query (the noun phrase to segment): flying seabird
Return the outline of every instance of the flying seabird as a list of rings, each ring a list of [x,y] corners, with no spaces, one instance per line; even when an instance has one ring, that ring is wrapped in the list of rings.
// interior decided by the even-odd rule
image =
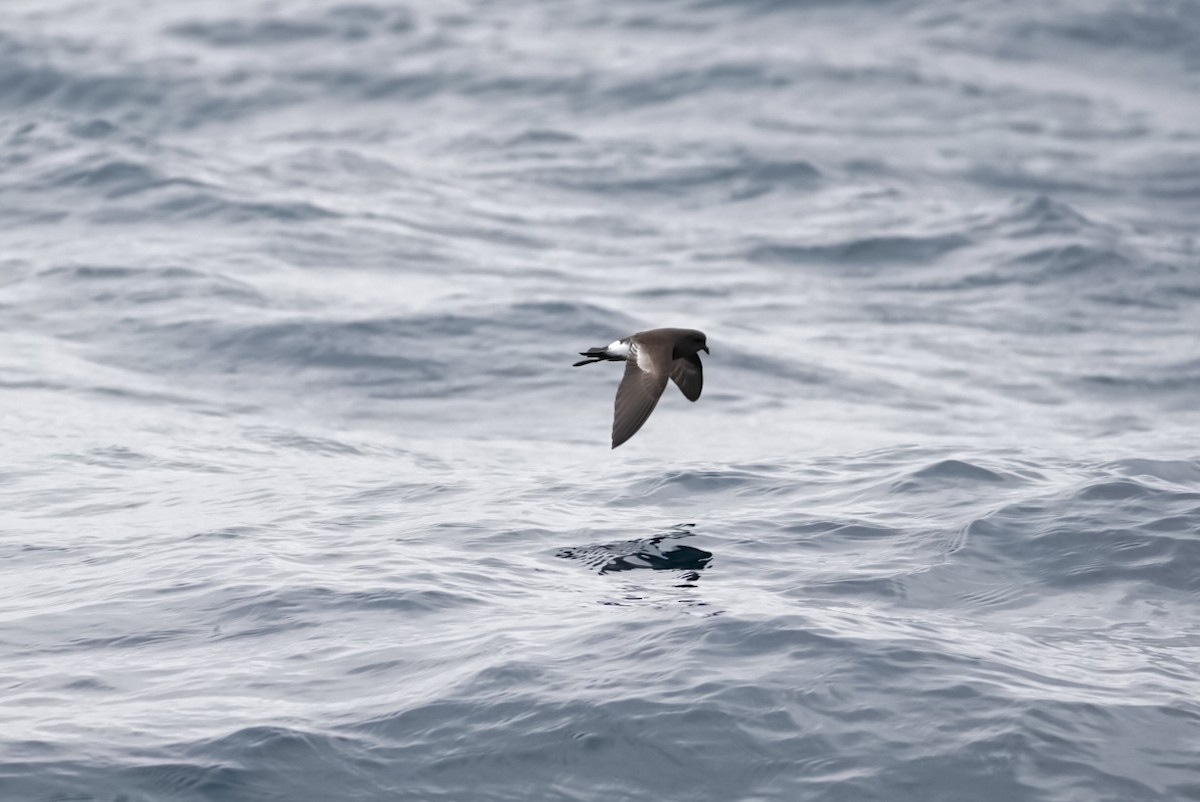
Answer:
[[[702,365],[697,353],[701,350],[709,354],[705,333],[691,329],[663,328],[640,332],[618,340],[604,347],[590,349],[579,354],[588,358],[573,364],[577,366],[603,361],[626,361],[626,369],[615,398],[611,448],[619,447],[641,428],[655,407],[666,385],[668,377],[676,383],[686,398],[694,403],[700,396],[703,383]]]

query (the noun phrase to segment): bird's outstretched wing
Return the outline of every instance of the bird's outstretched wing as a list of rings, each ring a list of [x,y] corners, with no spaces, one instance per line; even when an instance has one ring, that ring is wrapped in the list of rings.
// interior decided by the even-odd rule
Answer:
[[[670,374],[670,378],[674,381],[688,400],[694,402],[700,397],[703,385],[703,374],[702,365],[698,354],[693,354],[689,356],[678,358],[672,361]]]
[[[625,442],[640,429],[654,409],[666,385],[670,359],[670,351],[663,348],[648,348],[635,343],[626,361],[626,369],[615,398],[612,437],[612,448],[616,448]]]

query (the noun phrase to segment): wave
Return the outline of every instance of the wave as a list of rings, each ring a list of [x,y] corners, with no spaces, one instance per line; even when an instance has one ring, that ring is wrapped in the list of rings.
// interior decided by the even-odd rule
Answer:
[[[119,224],[143,221],[165,222],[210,221],[239,225],[261,221],[300,222],[336,217],[337,213],[309,201],[266,197],[260,192],[195,177],[200,173],[213,172],[199,167],[197,156],[188,152],[149,144],[142,136],[102,118],[71,122],[51,115],[29,122],[11,133],[7,140],[14,150],[19,169],[8,174],[7,192],[42,207],[38,210],[46,222],[56,222],[70,216],[104,224]]]
[[[758,264],[847,264],[852,265],[899,264],[925,264],[970,244],[972,240],[962,233],[924,236],[882,235],[853,238],[837,242],[817,244],[803,244],[775,241],[757,242],[745,250],[745,259]]]
[[[1019,239],[1052,235],[1081,235],[1095,233],[1109,233],[1114,230],[1110,227],[1101,226],[1069,204],[1043,194],[1020,196],[1012,199],[1007,206],[984,221],[983,227],[1009,237]]]
[[[405,8],[359,3],[333,6],[324,15],[315,15],[307,19],[300,16],[279,17],[237,18],[182,22],[168,27],[166,34],[218,48],[268,48],[292,45],[310,46],[314,41],[329,40],[328,44],[360,42],[381,34],[390,36],[409,33],[415,28],[412,16]]]
[[[38,286],[42,293],[52,295],[69,304],[83,300],[96,303],[123,303],[134,309],[192,299],[209,299],[215,302],[262,308],[269,306],[269,299],[250,283],[224,274],[179,266],[140,267],[94,264],[82,264],[49,268],[35,273],[25,280],[28,284]]]
[[[1200,67],[1200,24],[1193,5],[1185,0],[1171,0],[1145,7],[1116,5],[1105,8],[1082,10],[1047,19],[1020,21],[1012,26],[1013,37],[1029,38],[1049,36],[1069,43],[1079,43],[1111,52],[1116,49],[1139,51],[1148,54],[1179,53],[1193,69]]]
[[[931,490],[941,490],[948,486],[969,485],[973,483],[1008,484],[1021,481],[1016,475],[994,468],[989,468],[979,463],[958,459],[950,458],[941,460],[917,469],[911,472],[893,486],[895,491],[900,493],[921,492]]]
[[[1200,590],[1200,543],[1188,533],[1200,530],[1200,490],[1170,485],[1149,484],[1136,478],[1107,476],[1094,478],[1067,490],[1010,503],[973,521],[967,528],[967,543],[959,554],[963,569],[996,577],[996,565],[1005,565],[1009,584],[1027,587],[1023,594],[1026,605],[1042,602],[1029,586],[1034,582],[1046,592],[1065,592],[1083,583],[1111,585],[1125,593],[1158,595],[1166,591],[1189,594]],[[1186,463],[1174,471],[1194,472],[1200,465]],[[1139,583],[1145,591],[1132,590]]]
[[[436,397],[489,383],[492,377],[503,375],[508,381],[543,383],[552,380],[534,366],[537,362],[569,362],[575,352],[592,342],[628,334],[613,327],[619,316],[591,304],[547,301],[518,303],[481,309],[474,314],[427,314],[342,320],[321,320],[305,317],[277,321],[239,324],[230,320],[200,319],[168,324],[128,317],[106,342],[99,345],[97,358],[140,371],[175,373],[179,371],[232,376],[243,374],[265,380],[273,374],[281,379],[306,374],[318,385],[387,388],[390,397]],[[330,373],[338,375],[336,382],[326,378]]]
[[[668,161],[659,165],[640,161],[615,173],[610,169],[589,168],[573,170],[533,171],[533,176],[559,187],[607,195],[611,193],[660,195],[672,197],[714,190],[722,191],[729,200],[740,201],[752,199],[776,190],[802,191],[815,187],[822,174],[807,161],[757,159],[744,155],[730,163],[723,157],[698,166],[677,166]]]

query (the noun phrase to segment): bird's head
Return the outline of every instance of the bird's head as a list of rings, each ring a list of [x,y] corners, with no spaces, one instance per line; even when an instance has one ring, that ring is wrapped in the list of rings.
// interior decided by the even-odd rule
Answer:
[[[702,350],[706,353],[710,353],[707,345],[706,336],[703,332],[697,331],[689,331],[684,340],[684,341],[690,349],[692,353],[696,353]]]

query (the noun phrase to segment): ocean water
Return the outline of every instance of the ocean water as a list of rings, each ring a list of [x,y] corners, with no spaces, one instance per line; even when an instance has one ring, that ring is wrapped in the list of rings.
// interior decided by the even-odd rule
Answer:
[[[826,800],[1127,801],[1200,799],[1200,4],[1193,0],[972,1],[599,0],[250,0],[7,0],[0,9],[0,794],[2,802]],[[642,432],[616,451],[607,442],[619,365],[570,366],[579,351],[657,325],[707,331],[705,396],[691,405],[672,386]]]

